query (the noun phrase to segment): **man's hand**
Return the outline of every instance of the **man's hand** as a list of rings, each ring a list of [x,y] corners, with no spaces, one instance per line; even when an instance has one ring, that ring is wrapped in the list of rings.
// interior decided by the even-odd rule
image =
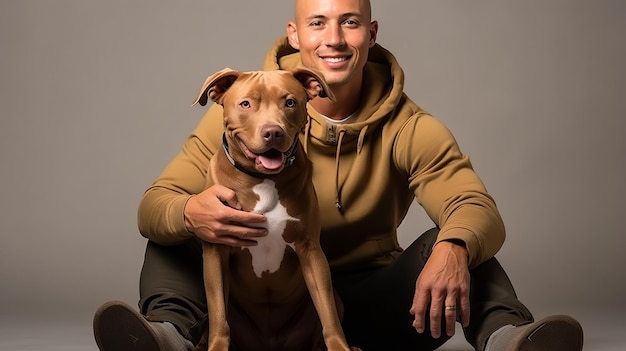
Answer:
[[[243,211],[234,191],[219,185],[215,185],[189,199],[184,209],[185,223],[189,231],[202,240],[213,243],[239,247],[256,245],[254,238],[266,236],[267,230],[258,226],[266,221],[264,215]]]
[[[453,336],[455,332],[455,323],[458,311],[461,318],[461,323],[466,328],[469,324],[470,305],[469,300],[469,286],[470,280],[467,249],[463,246],[450,242],[443,241],[436,244],[417,281],[413,304],[410,311],[415,317],[414,326],[418,333],[423,333],[426,325],[426,318],[430,318],[430,330],[433,337],[438,339],[441,335],[441,319],[445,317],[445,327],[447,336]],[[427,310],[430,303],[430,311]]]

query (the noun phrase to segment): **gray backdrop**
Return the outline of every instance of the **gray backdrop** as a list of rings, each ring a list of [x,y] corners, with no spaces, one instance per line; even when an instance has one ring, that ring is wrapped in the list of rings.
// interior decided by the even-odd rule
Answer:
[[[143,191],[173,157],[206,109],[189,106],[206,76],[226,66],[243,70],[260,69],[264,54],[275,39],[284,34],[286,21],[292,17],[292,1],[158,1],[4,0],[0,2],[0,235],[0,341],[4,351],[18,346],[22,323],[49,326],[73,323],[78,339],[91,339],[91,316],[99,304],[113,298],[135,304],[145,241],[136,231],[136,209]],[[508,239],[498,256],[512,278],[519,295],[538,317],[555,312],[577,316],[588,330],[587,341],[599,345],[607,337],[623,339],[626,289],[624,243],[625,158],[626,46],[626,0],[460,0],[454,1],[374,0],[374,17],[380,21],[379,43],[395,53],[406,74],[406,90],[411,98],[448,125],[496,200],[507,225]],[[403,245],[432,225],[416,205],[400,229]],[[605,324],[617,329],[611,334]],[[71,345],[71,336],[62,338]]]

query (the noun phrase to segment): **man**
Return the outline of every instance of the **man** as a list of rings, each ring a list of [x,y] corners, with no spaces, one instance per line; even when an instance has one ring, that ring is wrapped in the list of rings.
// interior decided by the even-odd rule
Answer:
[[[552,316],[538,322],[518,299],[503,269],[493,257],[504,241],[504,226],[494,202],[446,127],[412,102],[403,92],[403,73],[393,55],[375,43],[379,24],[372,20],[369,0],[296,0],[295,19],[287,24],[287,37],[278,41],[265,59],[264,69],[287,69],[301,64],[322,73],[336,96],[335,101],[317,97],[309,103],[310,120],[302,137],[308,155],[314,165],[314,178],[322,219],[322,243],[333,273],[333,282],[345,306],[344,329],[350,345],[369,350],[435,350],[454,334],[457,319],[462,325],[467,339],[477,350],[538,350],[569,351],[582,349],[582,329],[576,320],[566,316]],[[209,159],[220,147],[221,110],[213,106],[176,157],[144,195],[139,210],[139,229],[149,239],[140,285],[140,314],[120,303],[106,303],[96,314],[94,325],[97,340],[116,340],[115,350],[191,350],[206,327],[206,312],[201,271],[201,240],[233,246],[250,246],[266,232],[253,226],[264,221],[264,216],[240,211],[233,191],[219,186],[203,189]],[[399,247],[395,231],[415,197],[438,227],[425,233],[404,250]]]

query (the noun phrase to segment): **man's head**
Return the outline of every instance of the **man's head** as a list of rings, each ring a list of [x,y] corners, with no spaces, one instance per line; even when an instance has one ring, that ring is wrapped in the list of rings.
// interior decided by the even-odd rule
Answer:
[[[296,0],[294,20],[289,22],[287,26],[287,32],[290,45],[301,52],[301,59],[304,66],[321,72],[328,83],[336,89],[347,88],[359,90],[362,82],[363,70],[366,63],[369,49],[375,44],[378,27],[377,22],[371,20],[371,5],[369,0]]]

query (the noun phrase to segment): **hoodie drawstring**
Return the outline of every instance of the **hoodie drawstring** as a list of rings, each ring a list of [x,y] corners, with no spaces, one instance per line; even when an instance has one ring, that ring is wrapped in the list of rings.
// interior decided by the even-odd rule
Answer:
[[[365,138],[369,125],[365,125],[363,129],[360,130],[357,143],[357,154],[360,154],[362,150]]]
[[[343,213],[343,208],[341,198],[341,188],[339,182],[340,175],[339,174],[341,147],[343,143],[343,139],[346,133],[342,128],[339,132],[339,136],[337,141],[336,156],[335,164],[336,170],[335,175],[336,195],[336,199],[335,204],[339,212]]]
[[[310,134],[311,130],[312,118],[309,116],[308,115],[307,121],[305,125],[304,132],[304,138],[303,147],[306,155],[307,153],[308,155],[308,149]]]

